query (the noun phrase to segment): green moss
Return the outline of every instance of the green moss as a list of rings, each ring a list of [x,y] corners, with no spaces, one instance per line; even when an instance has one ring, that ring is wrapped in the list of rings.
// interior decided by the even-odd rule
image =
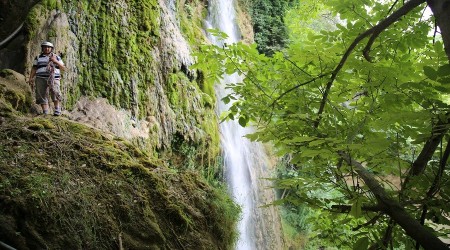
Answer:
[[[8,204],[1,202],[0,209],[5,212],[0,215],[0,221],[14,220],[16,214],[20,214],[17,220],[27,223],[27,227],[20,232],[28,236],[31,232],[40,235],[40,242],[53,249],[66,248],[77,249],[87,247],[85,242],[89,242],[89,248],[98,249],[110,249],[117,246],[117,240],[111,240],[111,235],[121,238],[123,246],[128,249],[145,248],[151,245],[156,249],[177,249],[180,245],[194,245],[202,249],[231,249],[236,238],[235,227],[239,209],[230,199],[225,189],[216,188],[204,182],[199,174],[194,172],[169,169],[159,160],[152,159],[147,153],[134,146],[131,142],[118,138],[110,138],[99,131],[65,119],[41,117],[32,118],[11,116],[7,118],[0,128],[0,197],[8,197]],[[7,227],[11,224],[0,223],[0,230],[20,238],[24,242],[33,238],[22,238],[16,235],[17,229]],[[30,216],[22,217],[23,212]]]
[[[157,0],[139,0],[128,1],[126,6],[120,6],[116,3],[104,0],[98,1],[91,1],[83,0],[76,3],[68,0],[63,0],[61,7],[69,16],[70,23],[81,24],[77,26],[77,36],[79,42],[77,64],[77,82],[64,84],[65,92],[65,107],[69,109],[74,106],[81,95],[107,98],[110,104],[125,109],[136,111],[136,118],[143,119],[149,116],[154,116],[157,110],[149,110],[149,104],[159,100],[150,100],[149,89],[153,88],[155,76],[161,73],[157,72],[161,67],[160,62],[153,60],[154,55],[153,50],[159,42],[160,18],[160,10]],[[180,69],[174,68],[171,74],[165,78],[167,82],[158,83],[164,88],[170,104],[170,108],[174,111],[177,118],[174,126],[176,131],[182,131],[191,135],[187,136],[193,141],[193,147],[199,147],[195,153],[196,159],[200,164],[213,162],[219,151],[210,142],[216,145],[218,133],[211,124],[217,119],[212,115],[202,115],[208,113],[214,114],[215,96],[213,86],[203,84],[200,78],[196,81],[188,78]],[[203,37],[201,25],[206,9],[202,2],[197,0],[183,2],[184,6],[178,6],[181,26],[185,36],[191,45],[200,44],[197,37]],[[60,1],[56,0],[46,0],[36,6],[29,17],[29,24],[34,27],[39,24],[40,18],[45,16],[49,9],[57,7]],[[143,143],[153,149],[160,144],[160,128],[155,125],[150,129],[151,139]],[[30,36],[34,35],[34,29],[30,27]],[[48,35],[53,36],[56,31],[52,29]],[[191,131],[185,131],[187,123]]]
[[[219,176],[221,176],[222,168],[221,162],[218,161],[218,157],[220,154],[220,136],[218,132],[219,130],[219,125],[216,114],[213,112],[209,112],[211,113],[206,114],[205,120],[200,125],[202,129],[206,132],[207,136],[201,143],[201,148],[205,157],[201,159],[203,160],[204,171],[203,171],[208,180],[213,180]]]
[[[46,11],[44,7],[40,4],[36,4],[30,11],[25,21],[25,26],[28,33],[28,37],[31,38],[35,36],[37,32],[40,28],[40,24],[44,19],[46,15]]]
[[[14,110],[10,103],[3,101],[5,100],[0,100],[0,116],[4,117],[6,116],[10,116],[13,111],[14,113]]]
[[[168,94],[169,100],[171,105],[176,106],[180,105],[179,104],[180,99],[177,87],[179,83],[180,79],[179,74],[170,74],[168,78],[169,79],[168,82],[167,86],[168,88]]]
[[[27,127],[28,129],[37,131],[40,130],[48,130],[55,129],[56,127],[54,123],[50,120],[48,118],[44,118],[38,117],[34,119],[33,119],[31,123],[27,125]]]
[[[35,124],[38,126],[42,127],[44,129],[52,129],[56,128],[55,124],[50,120],[45,118],[38,117],[34,119],[32,125]]]
[[[181,22],[180,23],[182,31],[186,39],[189,43],[194,49],[198,49],[199,45],[202,43],[201,39],[206,39],[203,34],[203,30],[202,23],[206,16],[207,11],[204,4],[199,0],[192,1],[184,1],[184,6],[178,6],[178,14],[180,18]]]
[[[6,112],[13,112],[17,111],[22,112],[27,112],[31,105],[31,92],[29,91],[29,87],[25,82],[23,76],[18,73],[11,70],[2,70],[0,73],[0,96],[1,108],[0,109]]]
[[[78,101],[81,95],[81,93],[79,88],[71,88],[66,91],[67,94],[64,97],[65,101],[66,101],[64,105],[65,105],[66,109],[70,109],[69,110],[73,108],[75,103]],[[61,80],[61,85],[63,89],[68,87],[65,87],[65,80],[63,77]],[[79,76],[79,80],[81,78],[82,80],[82,76]]]
[[[24,178],[24,183],[26,183],[26,188],[24,191],[28,193],[31,197],[39,202],[52,196],[53,195],[51,192],[52,189],[50,188],[52,184],[53,178],[48,174],[44,172],[39,172],[41,173],[35,173],[31,175],[26,176],[22,177]]]
[[[28,127],[30,130],[34,130],[36,131],[40,130],[44,130],[44,126],[42,124],[38,123],[32,123],[28,125]]]
[[[134,8],[136,8],[136,10],[141,10],[139,11],[138,26],[139,30],[146,32],[151,32],[155,35],[159,36],[159,25],[158,20],[154,14],[155,10],[158,10],[159,6],[157,1],[150,1],[146,0],[148,1],[135,1],[134,4]]]
[[[6,78],[14,75],[12,71],[8,69],[1,69],[0,72],[0,76]]]
[[[11,104],[14,109],[18,110],[22,108],[21,106],[28,103],[26,94],[22,92],[12,91],[8,91],[6,92],[5,92],[3,97]]]
[[[111,104],[122,108],[131,109],[132,102],[130,98],[131,94],[130,84],[134,81],[137,85],[139,93],[145,93],[151,83],[148,79],[153,79],[153,73],[150,69],[154,68],[151,51],[158,40],[159,32],[159,6],[157,0],[129,1],[125,10],[118,4],[104,0],[100,1],[84,1],[79,2],[76,6],[79,10],[75,15],[71,16],[77,23],[84,23],[88,25],[80,25],[77,35],[80,41],[80,63],[76,65],[80,73],[78,84],[73,84],[76,93],[81,95],[98,96],[107,98]],[[149,98],[145,95],[139,95],[139,105],[145,105]],[[62,5],[71,10],[75,5],[70,1],[65,0]],[[141,118],[146,116],[145,108],[139,108],[141,113],[136,114]],[[68,98],[68,106],[74,105],[75,98]],[[100,66],[92,68],[92,64]],[[123,15],[124,11],[130,15]]]
[[[61,9],[61,5],[62,6],[60,1],[58,0],[45,0],[43,1],[42,2],[42,3],[47,9],[52,10],[57,9]]]

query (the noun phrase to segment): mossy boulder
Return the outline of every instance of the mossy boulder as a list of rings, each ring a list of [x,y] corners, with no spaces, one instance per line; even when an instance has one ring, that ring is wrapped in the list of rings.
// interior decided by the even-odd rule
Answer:
[[[25,77],[22,75],[12,70],[6,69],[0,70],[0,116],[4,116],[9,114],[15,111],[25,112],[29,112],[32,107],[32,101],[31,90],[25,81]]]

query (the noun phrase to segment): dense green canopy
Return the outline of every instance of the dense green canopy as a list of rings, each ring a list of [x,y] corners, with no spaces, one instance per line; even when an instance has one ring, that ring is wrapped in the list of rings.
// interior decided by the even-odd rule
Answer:
[[[195,66],[207,73],[206,79],[218,79],[224,73],[237,73],[245,77],[242,82],[233,83],[228,86],[233,92],[222,100],[233,104],[223,118],[238,119],[241,125],[253,124],[259,131],[247,137],[255,140],[273,143],[279,155],[289,159],[291,175],[278,181],[279,187],[288,191],[279,202],[296,206],[307,205],[331,216],[316,218],[316,235],[326,244],[332,244],[340,248],[351,247],[355,249],[382,248],[403,246],[430,249],[447,249],[443,241],[449,234],[449,224],[450,180],[447,160],[450,153],[449,135],[450,113],[450,64],[450,11],[447,0],[428,1],[431,11],[424,0],[396,1],[378,1],[332,0],[328,1],[303,1],[286,15],[291,37],[289,48],[270,57],[259,54],[255,45],[233,44],[222,48],[209,45],[204,47]]]

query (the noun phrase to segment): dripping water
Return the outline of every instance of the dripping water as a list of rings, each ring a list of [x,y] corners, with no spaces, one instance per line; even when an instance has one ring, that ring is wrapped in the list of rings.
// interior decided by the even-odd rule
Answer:
[[[260,143],[254,143],[245,138],[244,135],[251,133],[251,128],[243,128],[235,121],[228,121],[220,123],[221,139],[221,144],[224,160],[225,177],[231,194],[235,202],[241,206],[242,212],[238,226],[239,238],[237,244],[236,249],[240,250],[267,249],[282,249],[281,245],[280,228],[278,214],[273,207],[264,211],[260,206],[267,202],[274,201],[273,190],[267,190],[268,183],[262,184],[262,173],[267,174],[267,169],[268,161],[264,149]],[[225,43],[229,44],[238,42],[241,36],[237,25],[234,4],[234,0],[209,0],[208,15],[205,21],[207,29],[214,28],[226,33],[228,37],[225,41],[221,41],[212,36],[209,36],[210,41],[216,45],[221,46]],[[227,104],[223,103],[221,99],[228,94],[228,90],[223,87],[228,83],[234,83],[242,81],[237,74],[223,76],[223,81],[215,86],[218,100],[218,113],[228,110],[231,103]],[[270,201],[261,198],[261,194],[266,197],[272,196]],[[262,191],[258,189],[266,189]]]

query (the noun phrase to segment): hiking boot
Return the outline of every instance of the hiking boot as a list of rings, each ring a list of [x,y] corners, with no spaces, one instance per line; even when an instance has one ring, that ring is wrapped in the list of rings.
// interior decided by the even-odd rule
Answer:
[[[47,110],[43,110],[43,113],[41,114],[46,115],[50,112]]]
[[[55,109],[54,114],[54,116],[60,116],[61,114],[61,110],[59,109]]]

